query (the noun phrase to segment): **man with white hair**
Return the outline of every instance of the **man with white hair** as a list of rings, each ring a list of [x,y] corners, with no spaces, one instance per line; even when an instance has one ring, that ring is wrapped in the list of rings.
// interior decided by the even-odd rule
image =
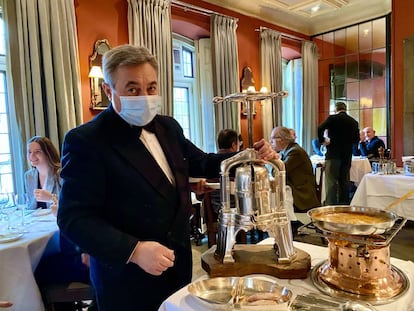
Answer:
[[[375,134],[375,130],[371,127],[365,127],[363,131],[364,131],[365,135],[365,141],[361,141],[359,144],[359,149],[362,156],[366,156],[369,159],[375,158],[379,158],[379,150],[377,150],[381,147],[385,149],[385,145],[383,141],[377,136]]]

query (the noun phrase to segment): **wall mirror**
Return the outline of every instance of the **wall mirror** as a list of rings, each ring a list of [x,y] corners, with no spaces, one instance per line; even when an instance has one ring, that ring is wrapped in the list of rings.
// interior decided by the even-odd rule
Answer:
[[[106,109],[109,105],[109,100],[103,90],[102,85],[103,81],[102,66],[102,57],[104,53],[111,49],[111,48],[107,39],[103,39],[95,41],[93,52],[89,59],[89,64],[90,70],[89,74],[91,91],[91,98],[90,109],[95,110],[102,110]]]
[[[414,85],[414,72],[412,69],[414,65],[414,34],[404,40],[404,107],[403,119],[404,129],[403,131],[404,135],[404,146],[403,155],[410,155],[414,154],[414,147],[413,143],[414,139],[414,88],[410,86]]]
[[[389,80],[390,48],[387,37],[389,37],[390,15],[347,27],[313,37],[313,41],[317,44],[319,53],[319,87],[320,113],[327,115],[333,111],[336,102],[341,101],[347,103],[348,114],[358,121],[360,128],[373,127],[377,136],[385,142],[386,146],[390,147],[389,90]]]

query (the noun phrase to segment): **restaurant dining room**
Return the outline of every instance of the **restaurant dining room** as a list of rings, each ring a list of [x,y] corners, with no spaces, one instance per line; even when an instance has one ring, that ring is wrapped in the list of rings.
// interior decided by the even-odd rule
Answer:
[[[377,310],[414,311],[414,87],[414,25],[411,14],[414,2],[406,0],[104,0],[0,0],[0,310],[28,311],[105,310],[191,311],[196,310]]]

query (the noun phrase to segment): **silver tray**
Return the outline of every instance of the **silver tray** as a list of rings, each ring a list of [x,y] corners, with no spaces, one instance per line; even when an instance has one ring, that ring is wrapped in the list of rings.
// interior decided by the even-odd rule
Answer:
[[[292,292],[288,289],[273,282],[254,277],[217,277],[198,281],[191,283],[187,288],[191,296],[196,299],[210,310],[232,310],[234,298],[234,294],[238,285],[240,288],[239,303],[236,309],[245,310],[268,310],[271,305],[272,310],[287,310],[289,301],[292,297]],[[269,298],[271,295],[272,299],[259,299],[261,304],[256,306],[254,302],[249,302],[250,298],[254,297],[263,298]]]
[[[366,235],[381,234],[393,227],[396,220],[401,217],[392,212],[391,212],[369,207],[361,207],[345,205],[340,205],[336,206],[327,206],[314,208],[308,211],[308,215],[311,219],[314,225],[321,230],[337,233],[341,233],[353,235]],[[352,224],[348,222],[351,216],[358,216],[359,214],[369,216],[377,217],[379,221],[367,224],[362,223],[358,224]],[[350,217],[344,217],[339,221],[332,221],[326,220],[328,215],[334,215],[340,213],[348,214]]]

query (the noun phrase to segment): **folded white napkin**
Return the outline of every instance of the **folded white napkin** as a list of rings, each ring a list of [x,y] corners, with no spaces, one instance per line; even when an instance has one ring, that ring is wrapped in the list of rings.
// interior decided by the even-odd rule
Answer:
[[[414,155],[410,155],[412,156],[402,156],[402,162],[409,161],[411,160],[412,162],[414,159]]]

